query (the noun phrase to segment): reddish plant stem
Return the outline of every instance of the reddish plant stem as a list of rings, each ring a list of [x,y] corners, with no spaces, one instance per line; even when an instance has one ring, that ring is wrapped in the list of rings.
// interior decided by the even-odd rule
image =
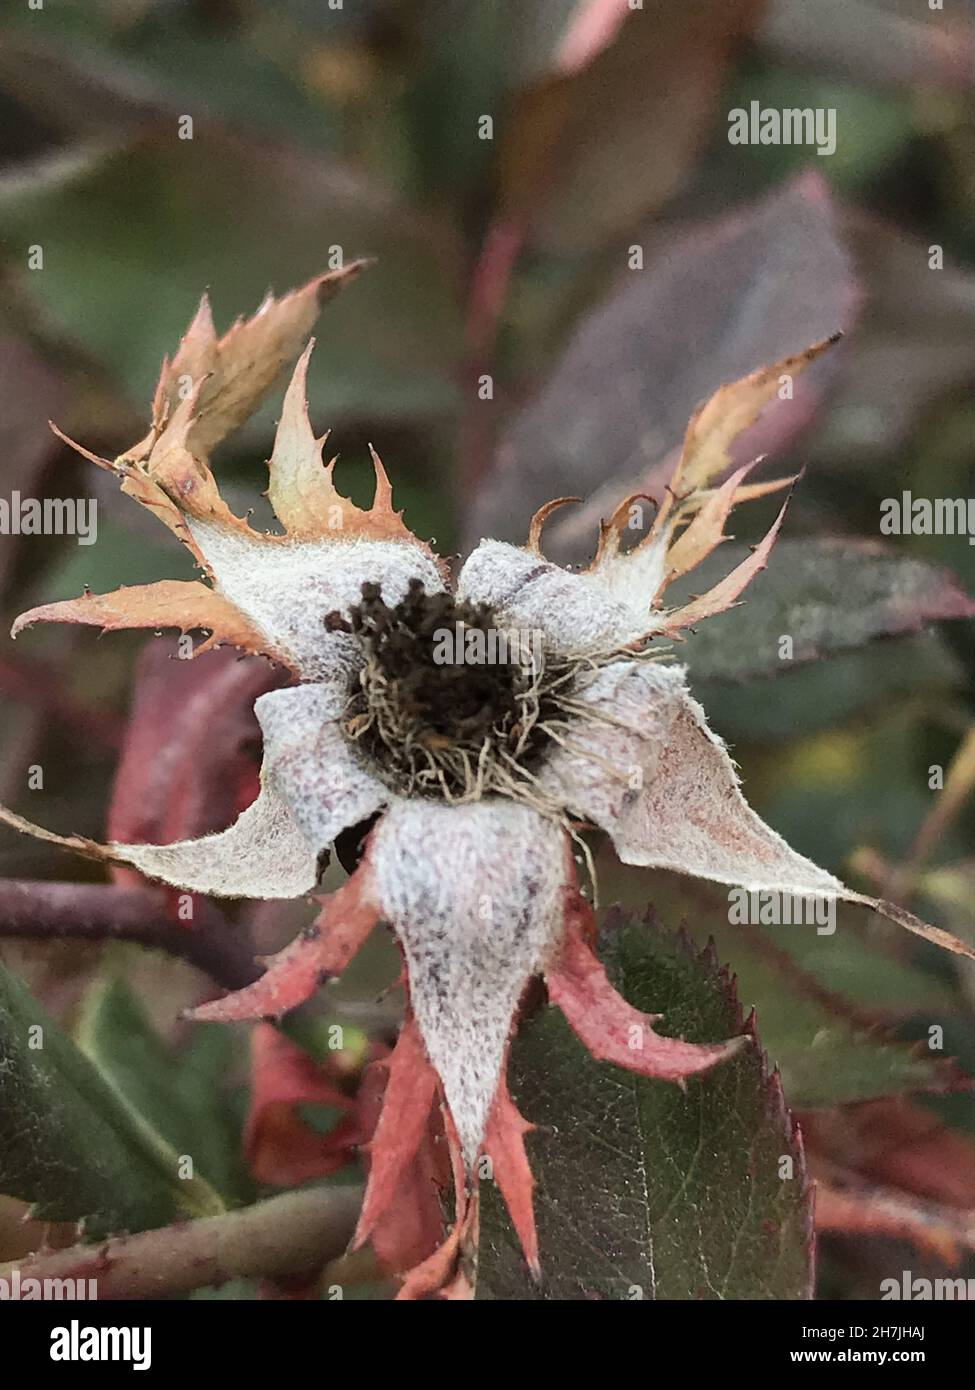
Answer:
[[[229,922],[218,909],[196,896],[193,921],[185,924],[169,915],[165,894],[149,889],[123,888],[108,884],[83,884],[26,880],[1,880],[0,885],[0,936],[37,940],[129,941],[176,956],[195,966],[226,989],[235,990],[253,982],[263,971],[254,958],[248,932]]]
[[[468,494],[488,466],[493,442],[494,409],[478,396],[477,383],[482,375],[493,373],[498,335],[514,269],[523,246],[524,230],[520,223],[507,219],[498,219],[487,229],[473,274],[468,302],[465,332],[467,359],[465,386],[470,398],[460,425],[460,453],[463,474],[462,485]]]
[[[489,360],[493,355],[500,323],[514,268],[522,247],[524,232],[518,223],[508,220],[496,220],[487,231],[474,272],[468,302],[466,330],[467,348],[470,357],[475,363]]]

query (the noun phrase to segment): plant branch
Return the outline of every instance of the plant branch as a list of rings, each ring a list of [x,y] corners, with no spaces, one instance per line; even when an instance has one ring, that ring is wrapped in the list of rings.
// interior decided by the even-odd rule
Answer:
[[[231,924],[218,909],[198,897],[194,901],[194,920],[188,924],[169,916],[165,896],[151,889],[123,888],[108,884],[86,884],[25,880],[0,880],[0,936],[39,940],[124,940],[162,951],[189,962],[227,990],[236,990],[255,981],[263,971],[255,960],[247,932]]]
[[[97,1244],[44,1252],[0,1266],[0,1276],[9,1279],[17,1268],[21,1279],[96,1279],[98,1299],[157,1298],[223,1284],[233,1279],[310,1277],[344,1253],[355,1228],[363,1194],[357,1185],[312,1188],[289,1192],[230,1213],[111,1239]]]

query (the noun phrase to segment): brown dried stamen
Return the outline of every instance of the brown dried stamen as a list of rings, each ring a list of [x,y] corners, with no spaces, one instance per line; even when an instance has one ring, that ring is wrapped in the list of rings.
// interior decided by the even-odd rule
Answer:
[[[377,584],[362,585],[362,602],[350,611],[348,622],[331,613],[325,625],[344,628],[358,636],[365,658],[353,689],[344,721],[345,732],[372,758],[380,772],[402,795],[434,795],[453,802],[476,799],[489,792],[521,796],[532,787],[531,768],[536,765],[550,736],[546,722],[559,711],[548,691],[564,689],[566,672],[547,663],[532,635],[502,630],[488,606],[470,604],[443,593],[427,595],[417,579],[399,604],[387,606]]]
[[[580,701],[581,688],[597,669],[618,660],[656,659],[663,653],[614,649],[605,652],[555,656],[544,649],[539,634],[500,628],[491,607],[457,600],[445,593],[426,595],[421,581],[413,580],[404,599],[390,608],[377,584],[362,584],[362,602],[350,609],[348,619],[334,612],[325,616],[326,627],[356,635],[364,658],[354,681],[342,724],[347,735],[367,755],[377,774],[399,795],[437,797],[455,804],[497,794],[521,801],[563,824],[592,866],[588,848],[575,832],[563,803],[540,782],[536,772],[554,743],[587,759],[603,762],[591,749],[576,748],[570,733],[579,718],[618,723],[613,714]],[[605,765],[607,776],[625,781],[629,771]]]

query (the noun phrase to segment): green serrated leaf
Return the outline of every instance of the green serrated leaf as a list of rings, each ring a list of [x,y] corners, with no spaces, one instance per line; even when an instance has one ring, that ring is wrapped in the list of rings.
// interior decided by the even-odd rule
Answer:
[[[24,984],[0,964],[0,1108],[4,1121],[0,1133],[0,1192],[34,1203],[36,1214],[45,1220],[84,1220],[87,1232],[94,1236],[159,1227],[181,1216],[211,1214],[224,1209],[217,1196],[197,1183],[180,1182],[169,1149],[34,998]]]
[[[537,1183],[536,1203],[543,1277],[540,1285],[533,1284],[496,1191],[485,1183],[478,1284],[480,1299],[643,1299],[807,1298],[810,1284],[810,1217],[803,1162],[776,1079],[768,1077],[758,1045],[704,1076],[690,1079],[684,1089],[593,1060],[557,1010],[549,1008],[523,1028],[512,1047],[510,1075],[518,1108],[539,1127],[526,1141]],[[665,1029],[693,1041],[713,1041],[742,1031],[742,1020],[732,987],[712,955],[698,956],[685,941],[652,925],[627,920],[602,934],[601,957],[626,1000],[646,1011],[663,1013]]]

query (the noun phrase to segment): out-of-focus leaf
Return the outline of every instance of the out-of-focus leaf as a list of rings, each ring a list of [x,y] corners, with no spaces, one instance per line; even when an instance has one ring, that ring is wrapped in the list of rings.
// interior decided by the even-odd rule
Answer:
[[[745,783],[764,817],[790,842],[817,861],[860,883],[875,861],[852,854],[852,847],[869,845],[896,859],[908,854],[919,826],[923,823],[938,795],[929,785],[930,754],[925,755],[920,717],[927,702],[935,718],[945,694],[932,690],[897,707],[875,704],[871,718],[854,719],[844,728],[827,728],[787,745],[769,746],[752,726],[752,744],[734,746],[746,770]],[[870,874],[866,881],[875,887],[889,882],[886,875],[879,880]],[[927,919],[940,923],[943,915],[936,910]],[[873,923],[875,936],[881,934],[879,919]]]
[[[246,1038],[238,1031],[219,1026],[196,1025],[187,1043],[181,1047],[176,1059],[174,1086],[185,1108],[192,1116],[199,1117],[191,1151],[198,1159],[201,1170],[210,1176],[220,1194],[227,1193],[232,1200],[249,1201],[256,1194],[243,1160],[243,1135],[246,1113],[247,1095],[244,1082]],[[240,1085],[235,1085],[235,1071],[240,1066]]]
[[[856,1175],[866,1182],[895,1189],[963,1209],[975,1209],[975,1141],[952,1130],[939,1115],[907,1099],[898,1098],[875,1101],[834,1111],[803,1116],[802,1127],[817,1166]]]
[[[147,645],[140,659],[135,696],[116,779],[107,828],[110,838],[129,843],[164,843],[200,836],[226,827],[257,794],[260,733],[253,707],[255,699],[281,683],[282,675],[260,660],[242,660],[231,651],[208,652],[190,661],[177,659],[175,643],[160,640]]]
[[[964,1080],[956,1064],[915,1044],[901,1042],[879,1027],[875,1015],[838,993],[826,964],[830,953],[841,950],[847,910],[838,907],[837,944],[830,935],[817,936],[815,925],[766,927],[733,925],[729,920],[729,898],[708,885],[655,873],[652,885],[629,869],[604,874],[603,889],[630,907],[652,895],[656,908],[675,921],[683,919],[701,948],[713,939],[720,959],[728,961],[737,978],[737,993],[745,1009],[755,1009],[763,1043],[771,1063],[780,1070],[786,1099],[793,1108],[810,1110],[913,1092],[944,1092],[956,1089]],[[790,953],[788,941],[803,932],[823,948],[822,970],[805,969],[801,952]],[[880,963],[876,980],[877,1003],[888,987],[897,998],[897,982],[891,986]]]
[[[460,7],[452,0],[426,0],[405,12],[413,31],[414,57],[404,106],[412,133],[411,152],[420,167],[422,187],[481,200],[499,142],[514,160],[520,157],[510,142],[535,136],[528,114],[549,83],[560,93],[567,80],[612,41],[627,12],[627,0],[535,0],[529,5],[510,0],[484,0]],[[488,114],[496,122],[495,139],[478,139],[480,119]]]
[[[14,491],[25,497],[36,497],[43,469],[54,452],[54,442],[45,422],[62,410],[68,394],[66,385],[58,371],[39,357],[29,344],[12,335],[4,334],[0,339],[0,458],[3,462],[4,494],[8,499]],[[7,535],[0,546],[0,585],[4,579],[17,550],[16,540]]]
[[[890,84],[970,88],[975,78],[975,22],[966,5],[937,8],[916,5],[913,0],[815,0],[772,0],[758,34],[761,41],[784,59],[797,65],[819,67],[861,80]]]
[[[914,110],[899,94],[816,73],[754,61],[738,67],[727,94],[727,109],[750,112],[753,101],[763,110],[793,110],[834,113],[826,118],[830,124],[824,127],[820,116],[815,148],[821,149],[833,192],[859,193],[899,158],[903,158],[918,134]],[[782,144],[733,146],[724,155],[722,166],[728,179],[733,166],[747,187],[755,179],[773,183],[798,173],[810,165],[810,144]],[[831,148],[830,133],[836,138]]]
[[[962,939],[970,942],[975,941],[975,860],[967,860],[963,862],[940,866],[926,871],[919,880],[919,890],[928,901],[934,904],[944,918],[948,927]]]
[[[195,122],[231,121],[236,128],[281,137],[292,143],[336,148],[340,132],[338,114],[316,99],[317,90],[305,79],[319,44],[341,42],[349,18],[361,5],[338,10],[326,5],[316,6],[301,18],[278,4],[273,17],[256,10],[223,23],[184,6],[150,6],[141,15],[104,0],[62,0],[46,9],[41,23],[27,6],[10,15],[0,60],[0,85],[26,108],[71,138],[84,134],[116,141],[163,114],[175,122],[180,115],[192,114]]]
[[[84,1220],[87,1232],[96,1236],[124,1230],[135,1231],[166,1224],[179,1217],[214,1214],[224,1207],[214,1191],[198,1179],[181,1181],[177,1173],[175,1151],[126,1102],[112,1084],[34,1000],[24,985],[0,964],[0,1108],[5,1119],[0,1134],[0,1191],[34,1203],[38,1215],[47,1220]]]
[[[230,1194],[229,1181],[233,1168],[231,1144],[233,1138],[221,1114],[219,1075],[210,1063],[210,1085],[207,1089],[189,1087],[185,1059],[176,1059],[154,1032],[144,1009],[121,980],[109,978],[98,982],[89,992],[82,1009],[76,1033],[77,1043],[131,1112],[137,1125],[150,1127],[170,1150],[174,1172],[178,1161],[192,1160],[193,1178],[179,1180],[196,1184],[201,1197],[218,1210]],[[198,1052],[194,1064],[199,1068],[205,1054]],[[229,1147],[221,1152],[220,1141]]]
[[[678,8],[662,0],[650,0],[627,14],[608,44],[578,70],[558,74],[526,90],[517,100],[504,128],[500,150],[502,212],[527,227],[530,244],[552,251],[577,252],[598,247],[662,205],[686,180],[694,157],[712,122],[730,56],[737,41],[751,29],[762,7],[756,0],[687,0]]]
[[[857,210],[845,210],[842,219],[842,238],[849,250],[865,294],[862,321],[848,346],[847,360],[828,410],[804,452],[808,463],[849,480],[851,472],[872,474],[904,445],[930,403],[955,391],[975,373],[975,274],[953,262],[947,246],[943,268],[930,268],[931,248],[938,238],[910,236],[883,219]],[[897,495],[893,487],[883,495]]]
[[[975,617],[975,601],[968,597],[947,570],[907,557],[874,541],[846,539],[780,540],[771,553],[765,573],[750,586],[741,605],[700,625],[679,648],[679,659],[687,663],[694,681],[745,681],[762,676],[785,674],[802,664],[883,637],[913,633],[942,620]],[[709,557],[689,578],[695,591],[704,592],[722,575],[730,571],[748,553],[746,547],[726,544]],[[677,581],[667,598],[676,604],[683,599],[689,580]]]
[[[585,507],[564,510],[546,529],[546,550],[557,559],[582,558],[594,550],[600,516],[609,516],[624,496],[639,491],[662,492],[694,408],[719,387],[850,325],[856,297],[850,261],[838,238],[835,215],[823,183],[808,174],[758,204],[714,224],[668,227],[644,240],[645,270],[627,270],[614,291],[577,329],[547,382],[506,427],[475,502],[472,533],[522,541],[526,516],[555,496],[593,494]],[[796,380],[793,400],[775,401],[735,443],[735,465],[782,447],[808,420],[830,375],[842,360],[843,345]]]
[[[752,941],[761,940],[761,949],[788,983],[791,977],[793,986],[829,1001],[836,1001],[840,1012],[845,1009],[851,1019],[861,1018],[865,1027],[884,1019],[890,1022],[913,1015],[930,1016],[932,1012],[947,1013],[957,1008],[957,1001],[948,982],[922,970],[908,960],[884,953],[878,944],[860,932],[838,929],[835,934],[820,936],[806,928],[759,928]],[[734,948],[728,943],[733,958]]]
[[[496,1193],[485,1183],[479,1267],[479,1297],[499,1299],[808,1298],[810,1267],[809,1211],[803,1161],[775,1075],[769,1077],[759,1043],[682,1089],[593,1060],[554,1009],[549,1009],[522,1028],[511,1050],[511,1076],[518,1109],[540,1127],[526,1139],[535,1176],[542,1282],[532,1283]],[[699,957],[686,943],[651,924],[629,920],[604,934],[601,954],[622,994],[639,1009],[663,1013],[667,1028],[694,1041],[709,1041],[741,1031],[742,1019],[733,987],[712,953]]]
[[[211,285],[216,320],[222,325],[243,306],[257,307],[270,285],[282,289],[330,267],[331,248],[340,248],[343,264],[361,253],[378,255],[381,262],[357,282],[353,306],[336,301],[318,344],[309,385],[316,426],[356,411],[372,420],[390,416],[425,416],[450,410],[454,400],[453,373],[457,348],[456,246],[443,227],[402,207],[391,195],[344,167],[202,129],[186,142],[172,129],[76,171],[61,182],[0,187],[0,232],[8,262],[24,275],[23,285],[62,330],[87,348],[142,403],[150,400],[164,351],[174,352],[205,286]],[[24,270],[30,245],[43,246],[44,272]],[[281,408],[278,400],[257,417],[265,427]]]
[[[957,1266],[962,1249],[975,1251],[975,1208],[956,1209],[944,1204],[909,1197],[893,1189],[871,1187],[860,1183],[819,1181],[816,1187],[816,1230],[857,1237],[884,1237],[912,1242],[918,1250]]]
[[[718,937],[738,973],[740,994],[745,1005],[757,1007],[758,1019],[770,1058],[780,1068],[787,1101],[796,1109],[820,1109],[874,1098],[925,1091],[953,1090],[959,1083],[959,1073],[948,1063],[916,1046],[890,1039],[870,1027],[859,1025],[800,987],[789,987],[789,976],[757,950],[734,938],[733,927]]]
[[[479,122],[485,115],[495,119],[504,102],[509,63],[521,31],[521,12],[547,12],[547,6],[520,6],[515,13],[505,0],[481,0],[478,4],[459,7],[450,0],[430,0],[416,8],[416,60],[404,106],[411,133],[411,152],[417,166],[417,183],[427,197],[436,192],[458,198],[479,197],[497,147],[496,141],[479,138]]]
[[[886,711],[909,702],[937,701],[950,691],[962,691],[966,681],[960,663],[950,654],[942,633],[931,631],[831,654],[829,660],[801,665],[783,681],[773,676],[756,683],[731,684],[720,678],[699,680],[691,676],[694,692],[705,706],[715,727],[727,738],[761,742],[780,741],[823,731],[881,705]]]
[[[258,1181],[279,1186],[291,1186],[332,1173],[350,1160],[349,1146],[358,1141],[358,1130],[353,1123],[338,1127],[343,1112],[353,1109],[353,1103],[339,1087],[342,1079],[338,1065],[318,1064],[309,1053],[268,1023],[257,1023],[251,1034],[251,1069],[252,1089],[244,1142],[249,1169]],[[330,1112],[325,1130],[310,1122],[310,1112],[321,1121],[323,1108]]]
[[[975,1144],[970,1137],[951,1128],[940,1115],[900,1097],[800,1117],[812,1173],[817,1178],[816,1227],[853,1238],[870,1235],[910,1241],[919,1250],[955,1266],[962,1251],[975,1249]]]

